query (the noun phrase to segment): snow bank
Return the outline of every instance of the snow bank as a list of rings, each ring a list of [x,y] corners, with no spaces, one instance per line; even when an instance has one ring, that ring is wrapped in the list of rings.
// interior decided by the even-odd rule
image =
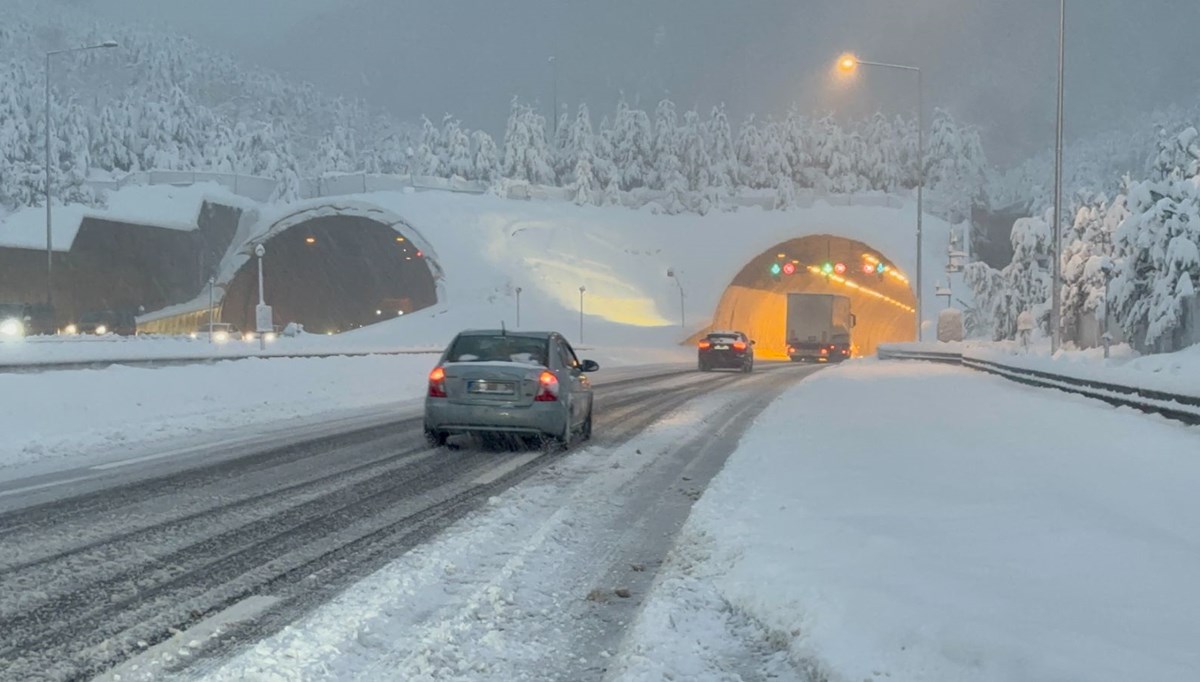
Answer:
[[[1089,401],[1030,389],[955,367],[866,361],[824,371],[791,390],[764,414],[696,506],[669,565],[629,638],[617,680],[724,679],[714,653],[746,647],[736,640],[753,635],[763,656],[786,655],[800,671],[830,680],[1193,680],[1200,665],[1195,618],[1200,602],[1194,567],[1200,564],[1200,497],[1200,432]]]

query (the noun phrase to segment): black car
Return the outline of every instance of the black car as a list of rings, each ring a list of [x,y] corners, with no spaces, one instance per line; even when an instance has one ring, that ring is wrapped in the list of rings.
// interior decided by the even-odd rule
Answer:
[[[736,331],[713,331],[698,342],[698,367],[701,372],[719,368],[730,369],[737,369],[744,372],[752,372],[754,364],[753,346],[755,342],[749,339],[744,333]]]

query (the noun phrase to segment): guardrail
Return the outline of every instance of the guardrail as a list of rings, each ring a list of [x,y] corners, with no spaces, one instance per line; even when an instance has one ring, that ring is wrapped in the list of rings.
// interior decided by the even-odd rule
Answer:
[[[1166,418],[1192,425],[1200,424],[1200,397],[1173,393],[1102,381],[1061,375],[1039,370],[1015,367],[957,352],[882,347],[876,352],[879,359],[928,361],[961,366],[999,376],[1015,382],[1037,387],[1054,389],[1103,401],[1115,406],[1130,407],[1149,414],[1157,414]]]
[[[101,369],[113,366],[123,366],[149,368],[203,364],[214,364],[220,362],[253,359],[356,357],[383,355],[439,355],[443,350],[406,349],[387,351],[303,351],[276,353],[225,355],[190,355],[168,356],[153,358],[101,358],[21,363],[0,363],[0,373],[38,373],[42,372],[87,369]]]

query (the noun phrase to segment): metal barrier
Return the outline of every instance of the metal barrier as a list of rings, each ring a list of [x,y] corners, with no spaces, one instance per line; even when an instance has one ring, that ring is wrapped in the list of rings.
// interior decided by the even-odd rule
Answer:
[[[1102,381],[1061,375],[1046,371],[1015,367],[990,360],[981,359],[959,352],[920,350],[881,346],[876,353],[883,360],[915,360],[957,365],[999,376],[1009,380],[1031,386],[1054,389],[1103,401],[1115,406],[1130,407],[1149,414],[1157,414],[1169,419],[1193,425],[1200,424],[1200,397],[1173,393]]]
[[[385,355],[441,355],[443,349],[411,349],[388,351],[335,351],[291,352],[219,355],[168,356],[158,358],[109,358],[21,363],[12,363],[0,364],[0,373],[38,373],[42,372],[87,369],[101,369],[112,366],[124,366],[155,369],[162,367],[202,364],[252,359],[358,357]]]

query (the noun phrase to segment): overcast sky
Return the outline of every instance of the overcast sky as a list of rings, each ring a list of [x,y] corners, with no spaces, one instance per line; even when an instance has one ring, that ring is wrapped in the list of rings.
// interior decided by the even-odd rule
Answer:
[[[817,110],[862,115],[878,109],[893,113],[914,111],[913,80],[901,72],[871,70],[851,86],[830,79],[830,63],[839,52],[852,49],[866,59],[920,65],[925,73],[927,111],[939,105],[982,127],[992,160],[1005,163],[1052,145],[1058,4],[1052,0],[503,0],[75,0],[113,18],[168,24],[214,45],[337,93],[363,97],[406,118],[454,112],[466,125],[501,132],[513,94],[550,106],[552,73],[547,56],[557,57],[559,102],[572,104],[587,100],[597,122],[622,93],[650,108],[667,93],[683,108],[696,106],[704,113],[723,100],[737,119],[748,112],[781,114],[793,102],[806,112]],[[1194,102],[1200,78],[1194,35],[1200,23],[1199,0],[1072,0],[1068,3],[1067,118],[1069,136],[1112,126],[1123,116],[1164,104]]]

